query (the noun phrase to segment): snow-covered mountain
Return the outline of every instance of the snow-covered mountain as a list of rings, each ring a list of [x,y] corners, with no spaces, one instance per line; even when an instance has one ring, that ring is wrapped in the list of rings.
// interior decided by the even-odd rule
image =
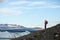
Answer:
[[[18,27],[25,28],[25,27],[20,25],[14,24],[0,24],[0,27]]]
[[[24,28],[26,27],[15,24],[0,24],[0,30],[4,29],[2,30],[11,29],[19,29]]]
[[[11,31],[31,31],[32,33],[32,31],[43,30],[40,28],[26,28],[26,27],[15,24],[0,24],[0,30],[3,31],[8,31],[6,30]]]

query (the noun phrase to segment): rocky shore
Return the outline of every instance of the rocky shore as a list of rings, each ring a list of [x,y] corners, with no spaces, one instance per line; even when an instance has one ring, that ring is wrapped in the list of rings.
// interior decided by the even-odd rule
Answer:
[[[14,39],[10,39],[13,40],[60,40],[60,23],[50,28],[48,28],[45,30],[41,30],[30,34],[25,36]]]

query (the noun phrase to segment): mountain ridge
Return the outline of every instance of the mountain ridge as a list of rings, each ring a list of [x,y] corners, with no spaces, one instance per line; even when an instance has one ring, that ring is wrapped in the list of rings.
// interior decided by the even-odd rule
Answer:
[[[60,23],[56,25],[51,27],[52,28],[47,28],[46,30],[44,29],[45,30],[40,30],[38,31],[25,36],[13,39],[11,40],[60,40]],[[56,36],[57,35],[59,36]]]

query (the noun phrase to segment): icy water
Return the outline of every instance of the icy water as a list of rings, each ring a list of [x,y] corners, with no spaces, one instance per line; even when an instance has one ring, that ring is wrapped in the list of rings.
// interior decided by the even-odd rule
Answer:
[[[26,32],[14,33],[4,32],[0,32],[0,40],[12,40],[10,39],[6,39],[9,38],[16,38],[26,35],[30,34],[30,32],[26,31]]]
[[[1,40],[11,40],[9,39],[0,39]]]

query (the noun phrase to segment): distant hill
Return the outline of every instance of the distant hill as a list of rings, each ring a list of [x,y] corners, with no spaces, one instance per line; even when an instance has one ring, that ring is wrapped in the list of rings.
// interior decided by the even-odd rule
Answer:
[[[56,25],[51,27],[52,28],[49,28],[45,30],[41,30],[30,34],[25,36],[13,39],[11,40],[60,40],[60,23]]]

